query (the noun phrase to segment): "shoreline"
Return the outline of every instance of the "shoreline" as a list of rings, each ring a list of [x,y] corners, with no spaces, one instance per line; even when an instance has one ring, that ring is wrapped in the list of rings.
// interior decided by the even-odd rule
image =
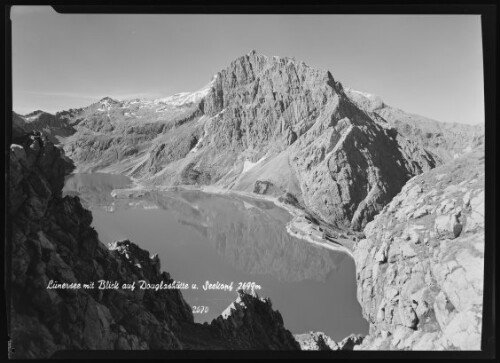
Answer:
[[[247,192],[227,189],[211,185],[194,186],[188,185],[166,186],[156,186],[152,187],[144,185],[134,178],[129,177],[135,185],[130,188],[119,188],[111,190],[111,196],[116,199],[122,192],[130,196],[127,192],[132,193],[138,192],[159,191],[199,191],[210,194],[225,195],[232,195],[259,200],[263,200],[274,203],[276,206],[285,210],[290,214],[292,218],[285,226],[287,233],[293,237],[303,240],[316,246],[328,249],[333,251],[347,254],[354,260],[352,245],[354,241],[348,238],[338,238],[345,243],[337,242],[338,243],[331,242],[322,237],[322,232],[318,229],[321,227],[310,222],[305,218],[306,212],[289,204],[279,201],[278,197]]]

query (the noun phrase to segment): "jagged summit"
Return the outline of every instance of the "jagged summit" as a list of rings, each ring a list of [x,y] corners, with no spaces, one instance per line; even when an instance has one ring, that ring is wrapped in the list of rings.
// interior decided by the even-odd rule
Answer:
[[[37,110],[24,115],[17,115],[23,118],[26,122],[30,122],[41,119],[53,118],[55,116],[54,115],[48,112],[41,110]]]
[[[105,97],[104,97],[97,102],[101,103],[119,103],[119,101],[107,96]]]
[[[43,113],[48,113],[42,110],[36,110],[34,111],[29,113],[23,116],[28,117],[29,117],[37,115]]]
[[[335,92],[342,93],[342,85],[334,79],[331,73],[327,70],[312,68],[303,61],[298,61],[295,57],[277,56],[268,56],[254,50],[235,59],[225,68],[219,71],[213,78],[215,87],[225,78],[227,82],[234,83],[234,82],[246,84],[253,82],[265,82],[271,78],[272,86],[285,83],[289,85],[293,83],[298,84],[313,82],[319,82],[316,86],[321,88],[320,83],[325,84],[335,89]]]

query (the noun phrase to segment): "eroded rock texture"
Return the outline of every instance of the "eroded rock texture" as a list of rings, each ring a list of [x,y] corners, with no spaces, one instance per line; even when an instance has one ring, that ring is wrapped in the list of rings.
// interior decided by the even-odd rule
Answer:
[[[162,272],[159,259],[129,241],[117,241],[107,248],[98,239],[96,231],[91,227],[92,214],[81,205],[78,197],[61,196],[65,176],[74,166],[63,156],[62,151],[44,137],[32,135],[24,135],[14,139],[10,150],[9,198],[8,202],[9,234],[12,249],[10,295],[10,334],[15,352],[10,355],[15,358],[33,358],[48,357],[57,350],[68,349],[300,349],[291,333],[284,328],[281,315],[273,310],[269,301],[242,293],[238,310],[208,325],[194,324],[191,309],[177,289],[152,290],[98,289],[98,280],[117,281],[120,285],[144,280],[152,284],[174,282],[167,272]],[[50,282],[71,284],[95,282],[95,287],[87,289],[47,289]]]
[[[306,207],[327,221],[360,230],[401,188],[410,177],[435,166],[435,162],[430,154],[398,133],[388,125],[381,126],[360,109],[345,95],[342,85],[334,79],[330,72],[315,70],[302,63],[289,58],[268,57],[252,52],[234,61],[226,70],[218,73],[212,88],[205,99],[204,110],[214,121],[207,123],[206,134],[211,135],[210,144],[218,150],[229,149],[233,158],[244,152],[250,155],[252,162],[265,158],[250,170],[232,179],[226,176],[230,170],[221,165],[214,170],[221,170],[222,182],[236,189],[255,191],[261,194],[282,194],[288,191],[298,194]],[[272,185],[275,193],[268,193],[264,185]],[[221,179],[215,174],[216,181]]]
[[[302,350],[325,351],[331,350],[335,351],[352,350],[363,342],[364,336],[352,334],[339,342],[334,342],[331,338],[322,332],[309,332],[311,333],[299,334],[294,335],[295,339],[299,342]]]
[[[354,253],[357,268],[358,296],[365,317],[370,323],[370,333],[358,349],[469,350],[480,350],[483,290],[484,236],[484,150],[479,149],[442,166],[411,179],[402,190],[365,229],[366,239],[361,240],[356,247]]]

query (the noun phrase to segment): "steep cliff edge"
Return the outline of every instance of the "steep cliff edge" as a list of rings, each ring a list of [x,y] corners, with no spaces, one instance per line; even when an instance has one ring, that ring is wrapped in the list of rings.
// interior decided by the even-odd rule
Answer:
[[[370,322],[370,333],[356,349],[469,350],[480,350],[483,293],[484,239],[484,184],[485,178],[484,149],[477,149],[433,170],[412,178],[395,198],[365,228],[366,239],[360,240],[354,251],[357,272],[358,296],[365,318]]]
[[[14,350],[10,357],[48,357],[57,350],[68,349],[301,349],[290,332],[285,329],[279,312],[273,311],[270,301],[243,293],[239,294],[238,306],[208,325],[195,324],[190,306],[184,300],[179,289],[146,290],[98,289],[98,280],[118,281],[119,285],[143,280],[153,284],[174,282],[168,273],[161,271],[160,260],[129,241],[118,241],[106,248],[98,239],[97,233],[91,226],[92,214],[81,206],[78,197],[61,196],[65,175],[74,167],[61,151],[44,137],[26,134],[14,138],[10,149],[8,214],[11,256],[10,310],[10,334]],[[51,282],[69,284],[66,289],[47,288]],[[94,288],[70,288],[85,284],[96,282]]]

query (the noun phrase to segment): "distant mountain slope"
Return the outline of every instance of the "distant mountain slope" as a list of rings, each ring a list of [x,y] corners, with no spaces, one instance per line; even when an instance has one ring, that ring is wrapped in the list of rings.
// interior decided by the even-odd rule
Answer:
[[[455,123],[445,123],[434,120],[418,115],[408,113],[400,109],[392,107],[384,103],[380,97],[346,88],[346,94],[357,104],[362,108],[374,114],[376,120],[380,120],[377,116],[383,118],[382,122],[386,121],[398,130],[402,135],[419,143],[428,150],[434,154],[442,162],[447,162],[463,154],[484,144],[484,125],[470,125]]]
[[[60,143],[65,138],[75,133],[76,131],[71,125],[52,114],[39,110],[38,110],[26,115],[20,115],[14,112],[13,113],[13,119],[14,133],[36,131],[43,132],[48,137],[50,141],[56,144]]]
[[[222,188],[280,196],[287,192],[293,194],[302,206],[324,221],[340,227],[349,227],[359,230],[399,192],[408,179],[449,159],[452,148],[470,138],[468,128],[458,132],[464,139],[455,136],[455,128],[449,129],[438,122],[441,131],[432,131],[431,139],[427,138],[429,126],[408,122],[408,115],[389,109],[381,102],[374,113],[371,100],[353,96],[355,92],[347,90],[326,71],[316,70],[291,58],[267,57],[253,51],[233,61],[226,69],[217,73],[207,85],[197,92],[180,94],[156,100],[141,99],[122,101],[105,98],[87,107],[56,113],[56,120],[77,131],[62,140],[66,152],[75,162],[79,171],[99,171],[127,174],[148,185],[212,185]]]

